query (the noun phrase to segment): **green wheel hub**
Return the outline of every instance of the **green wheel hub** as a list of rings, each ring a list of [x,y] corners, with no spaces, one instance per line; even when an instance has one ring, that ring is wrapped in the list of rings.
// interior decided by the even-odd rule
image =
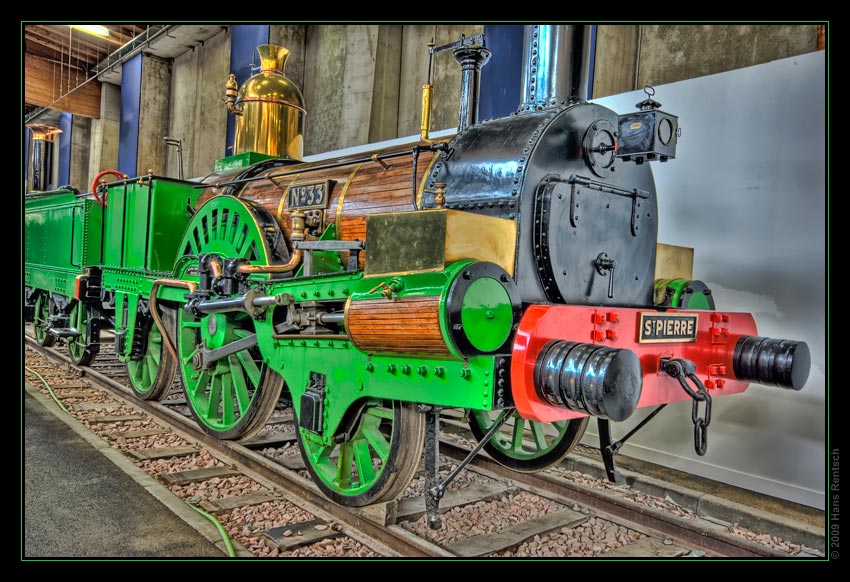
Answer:
[[[514,412],[510,418],[484,447],[490,456],[500,464],[518,472],[536,472],[557,464],[572,450],[582,437],[588,422],[588,418],[565,420],[552,423],[543,423],[524,419]],[[472,410],[469,417],[470,429],[478,440],[482,439],[498,417],[500,411],[488,411]]]
[[[88,333],[88,322],[89,318],[88,307],[77,300],[72,308],[69,316],[70,322],[70,326],[76,329],[80,332],[79,336],[68,339],[68,349],[73,362],[78,365],[88,365],[94,360],[96,353],[89,344],[90,340]]]
[[[329,497],[338,503],[349,506],[362,506],[396,498],[406,488],[418,467],[424,441],[424,415],[415,410],[415,405],[401,402],[372,400],[362,404],[354,422],[344,429],[347,436],[328,446],[303,428],[299,428],[298,437],[304,462],[317,485]]]
[[[461,309],[461,319],[467,338],[474,347],[485,353],[494,351],[504,343],[511,332],[513,320],[513,313],[510,297],[504,286],[499,281],[485,276],[472,283],[463,298]]]
[[[38,343],[45,347],[50,347],[55,343],[56,337],[47,332],[48,325],[47,322],[51,313],[52,297],[48,294],[44,292],[38,294],[34,308],[34,319],[33,324],[35,337]]]

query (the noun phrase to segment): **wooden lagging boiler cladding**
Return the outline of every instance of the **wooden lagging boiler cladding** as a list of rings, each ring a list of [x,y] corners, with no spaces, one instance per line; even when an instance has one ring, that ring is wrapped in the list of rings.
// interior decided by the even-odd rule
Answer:
[[[810,358],[806,343],[759,337],[752,315],[716,310],[708,286],[691,278],[692,250],[657,244],[657,199],[650,162],[675,158],[679,120],[649,96],[624,116],[587,101],[587,34],[584,26],[526,26],[522,102],[515,115],[477,122],[478,75],[491,56],[481,35],[429,50],[430,59],[450,50],[463,70],[458,134],[442,139],[429,138],[431,80],[423,86],[422,131],[418,142],[303,164],[305,105],[299,91],[283,73],[288,50],[267,45],[259,47],[262,70],[239,87],[232,75],[226,86],[226,106],[237,118],[235,155],[218,161],[215,172],[194,182],[151,175],[94,183],[91,195],[70,188],[29,195],[26,200],[27,252],[25,313],[41,343],[66,342],[74,360],[86,364],[98,354],[102,329],[114,328],[116,350],[140,399],[161,399],[168,393],[175,373],[181,374],[189,407],[203,431],[222,439],[245,439],[260,430],[280,400],[293,403],[304,464],[321,490],[336,502],[357,507],[398,497],[425,456],[429,524],[440,527],[438,504],[447,483],[437,481],[437,413],[445,407],[468,409],[471,429],[493,459],[517,471],[538,471],[559,462],[578,443],[591,416],[598,419],[602,454],[610,479],[617,480],[609,422],[626,420],[636,408],[692,400],[696,451],[705,454],[712,397],[743,392],[751,382],[800,390],[808,377]]]

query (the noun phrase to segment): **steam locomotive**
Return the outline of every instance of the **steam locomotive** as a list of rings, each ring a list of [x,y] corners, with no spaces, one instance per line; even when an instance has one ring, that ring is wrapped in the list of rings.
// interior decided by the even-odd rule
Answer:
[[[470,428],[493,459],[517,471],[538,471],[559,462],[579,442],[591,417],[598,420],[602,454],[610,479],[617,479],[609,422],[625,420],[638,408],[692,400],[696,452],[705,453],[712,397],[743,392],[751,381],[800,390],[808,376],[810,360],[806,343],[759,337],[752,315],[716,310],[709,288],[692,277],[687,250],[657,244],[657,199],[650,162],[675,159],[678,119],[650,97],[624,116],[581,99],[587,75],[579,64],[588,39],[582,26],[527,26],[522,105],[511,117],[477,122],[478,74],[491,55],[479,36],[429,50],[432,56],[451,49],[463,72],[459,131],[449,138],[432,139],[429,133],[430,82],[424,85],[422,134],[416,143],[309,163],[302,162],[305,105],[300,92],[283,73],[288,50],[270,45],[259,46],[262,70],[239,87],[232,75],[226,86],[226,106],[237,117],[236,154],[218,161],[215,173],[195,182],[152,175],[93,183],[91,195],[68,189],[26,196],[25,315],[42,345],[65,341],[74,361],[86,365],[97,355],[104,330],[109,330],[137,397],[148,400],[164,399],[179,372],[191,411],[202,430],[221,439],[246,439],[261,429],[282,398],[292,402],[304,464],[321,490],[337,503],[358,507],[399,497],[425,457],[429,521],[439,526],[437,506],[446,484],[437,482],[437,416],[442,408],[467,409]]]

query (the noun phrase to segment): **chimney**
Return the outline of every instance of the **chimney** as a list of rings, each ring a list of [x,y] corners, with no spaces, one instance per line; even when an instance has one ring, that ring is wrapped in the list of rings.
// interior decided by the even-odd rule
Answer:
[[[590,74],[590,27],[583,25],[525,25],[524,36],[521,112],[540,110],[548,107],[564,105],[586,99]]]

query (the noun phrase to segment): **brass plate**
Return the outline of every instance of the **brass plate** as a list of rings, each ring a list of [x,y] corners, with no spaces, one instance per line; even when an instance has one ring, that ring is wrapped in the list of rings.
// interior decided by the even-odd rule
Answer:
[[[689,280],[693,279],[693,271],[694,249],[692,248],[661,243],[657,243],[656,248],[656,257],[655,280],[664,279],[682,279]]]
[[[663,313],[653,312],[641,312],[640,317],[640,324],[638,338],[638,343],[679,343],[696,341],[698,326],[698,314]]]
[[[296,208],[305,209],[323,209],[327,207],[330,189],[330,180],[326,180],[314,181],[290,186],[287,190],[286,196],[288,204],[287,208],[291,210]]]
[[[434,209],[412,212],[387,213],[368,215],[366,219],[366,245],[365,276],[369,277],[441,270],[448,264],[465,259],[495,263],[513,276],[517,231],[514,221],[466,212],[444,209]]]
[[[367,216],[365,277],[371,276],[441,270],[445,267],[446,222],[445,212],[435,211],[393,213],[377,214]]]

